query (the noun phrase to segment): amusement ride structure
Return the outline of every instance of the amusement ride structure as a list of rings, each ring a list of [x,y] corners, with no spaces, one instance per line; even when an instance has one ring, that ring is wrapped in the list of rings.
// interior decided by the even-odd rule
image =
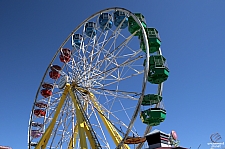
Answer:
[[[166,119],[166,111],[163,106],[162,101],[162,96],[163,82],[167,80],[169,74],[169,70],[166,64],[166,59],[163,55],[160,47],[161,41],[158,31],[154,28],[148,27],[144,17],[141,13],[133,13],[126,9],[122,8],[110,8],[98,12],[86,19],[74,29],[70,35],[65,40],[56,52],[46,70],[38,88],[30,116],[28,132],[28,149],[72,149],[76,148],[87,149],[110,149],[115,148],[119,149],[142,148],[146,139],[145,135],[149,133],[152,127],[158,125]]]

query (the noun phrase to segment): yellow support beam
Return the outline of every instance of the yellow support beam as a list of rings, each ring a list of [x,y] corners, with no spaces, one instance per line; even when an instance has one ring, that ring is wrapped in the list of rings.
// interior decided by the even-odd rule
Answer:
[[[76,140],[78,133],[78,126],[77,121],[73,131],[73,136],[71,136],[69,145],[67,149],[73,149],[74,148],[76,144]],[[84,108],[85,111],[87,107],[87,106],[85,103]]]
[[[104,113],[104,111],[103,110],[96,100],[94,99],[96,99],[93,93],[90,92],[82,88],[78,87],[75,88],[77,89],[84,93],[89,94],[90,98],[90,99],[94,105],[97,110],[100,117],[109,133],[114,142],[117,147],[122,140],[122,138],[115,128],[104,115],[103,117]],[[126,149],[130,149],[130,147],[126,144],[124,144],[123,147],[120,148]]]
[[[74,132],[72,137],[71,135],[70,142],[68,148],[69,149],[74,149],[74,148],[76,144],[76,140],[78,133],[78,125],[77,122],[74,128]],[[87,106],[87,104],[84,104],[84,110],[86,110]]]
[[[45,149],[49,140],[50,137],[53,129],[55,125],[57,119],[61,109],[63,105],[65,100],[68,93],[68,90],[70,86],[71,85],[67,84],[62,95],[60,99],[60,101],[57,107],[53,118],[50,124],[40,140],[36,146],[35,149]]]
[[[96,144],[94,139],[93,138],[89,127],[87,126],[89,125],[85,125],[86,127],[85,126],[85,131],[87,136],[92,149],[96,148]],[[85,124],[86,124],[86,123],[85,122]]]
[[[75,97],[73,90],[72,92],[72,88],[70,88],[69,92],[73,102],[74,102],[75,108],[76,108],[77,118],[77,120],[79,116],[80,120],[81,118],[84,126],[84,130],[86,134],[86,135],[88,138],[91,148],[95,149],[96,147],[96,143],[93,136],[92,135],[92,134],[89,127],[86,122],[84,116],[81,112],[81,110],[79,106],[78,105],[76,95]],[[82,139],[85,139],[80,137],[80,142],[81,140],[80,144],[82,144],[84,140]],[[84,149],[83,147],[80,148]],[[79,128],[78,129],[80,132]],[[86,142],[86,139],[85,140]]]
[[[122,137],[120,135],[111,123],[112,122],[107,121],[109,120],[104,117],[106,116],[103,116],[104,112],[98,103],[95,99],[96,99],[94,95],[95,94],[90,93],[91,100],[98,112],[100,117],[102,120],[108,131],[114,142],[117,147],[122,140]],[[130,147],[126,144],[125,144],[120,148],[126,149],[130,149]]]
[[[85,122],[83,118],[81,112],[80,114],[80,109],[77,103],[76,98],[73,92],[71,87],[70,86],[69,92],[73,102],[75,106],[76,111],[76,115],[78,126],[79,135],[81,148],[84,149],[88,149],[87,146],[85,131]]]

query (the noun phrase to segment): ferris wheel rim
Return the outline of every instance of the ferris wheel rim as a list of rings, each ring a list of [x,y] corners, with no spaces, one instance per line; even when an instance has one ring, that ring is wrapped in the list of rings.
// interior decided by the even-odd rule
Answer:
[[[147,56],[146,57],[148,62],[149,55],[149,51],[148,48],[149,48],[147,40],[147,36],[143,27],[141,24],[141,22],[137,19],[135,15],[132,14],[132,12],[124,8],[114,7],[112,8],[110,8],[104,9],[92,15],[86,19],[75,28],[63,42],[56,52],[47,68],[42,79],[35,97],[35,101],[33,102],[36,102],[37,98],[41,88],[41,86],[47,74],[47,73],[50,68],[56,57],[59,53],[60,51],[69,40],[70,38],[84,23],[93,18],[101,13],[109,11],[118,10],[125,11],[128,15],[133,17],[138,24],[142,27],[142,31],[143,33],[145,45],[147,50],[146,51]],[[132,127],[132,124],[135,120],[139,111],[140,111],[140,104],[142,101],[143,97],[145,91],[147,74],[149,67],[148,63],[146,63],[145,70],[145,76],[143,80],[142,84],[144,83],[145,84],[144,89],[141,96],[142,98],[140,99],[139,100],[138,104],[136,108],[137,109],[134,113],[136,112],[136,116],[134,118],[130,123],[130,127]],[[32,110],[30,115],[29,126],[29,131],[30,129],[32,113],[33,110]],[[126,134],[126,136],[128,135],[131,128],[130,129],[126,129],[128,130]],[[32,109],[34,109],[34,104],[33,107]],[[125,139],[126,139],[126,137],[122,138]],[[123,144],[123,142],[120,143]]]
[[[162,83],[158,85],[158,95],[162,96],[163,84],[164,83]],[[143,135],[144,136],[146,136],[151,130],[153,126],[147,126],[145,131]],[[141,143],[135,148],[137,149],[141,149],[144,144],[145,143]],[[160,47],[159,50],[158,54],[161,55],[162,55],[162,51]],[[159,107],[159,104],[158,104],[154,107],[157,108]]]

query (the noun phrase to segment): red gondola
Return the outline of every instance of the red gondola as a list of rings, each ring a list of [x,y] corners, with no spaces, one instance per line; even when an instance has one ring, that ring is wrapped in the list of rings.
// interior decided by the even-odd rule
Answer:
[[[60,76],[59,70],[60,71],[63,69],[59,66],[57,65],[53,65],[50,67],[51,71],[49,73],[50,78],[54,79],[58,79]]]
[[[44,117],[46,115],[46,111],[41,109],[35,109],[34,111],[34,115],[36,115],[38,117]]]
[[[50,78],[54,79],[58,79],[60,77],[60,73],[56,71],[50,71],[49,74]]]
[[[46,98],[52,95],[52,91],[48,89],[42,89],[41,91],[41,95]]]
[[[69,49],[65,48],[61,50],[61,53],[59,57],[61,62],[66,63],[70,61],[71,55],[71,51]]]

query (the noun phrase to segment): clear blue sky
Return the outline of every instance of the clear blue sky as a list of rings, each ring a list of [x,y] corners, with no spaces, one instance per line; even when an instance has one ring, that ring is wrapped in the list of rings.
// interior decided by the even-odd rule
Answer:
[[[114,0],[110,1],[98,0],[94,1],[82,0],[55,1],[51,0],[47,1],[14,1],[0,0],[0,49],[1,53],[0,64],[1,71],[0,84],[0,144],[10,146],[16,149],[23,149],[27,147],[27,131],[29,116],[37,89],[44,73],[55,52],[72,30],[82,21],[94,13],[105,8],[118,6],[126,8],[133,12],[140,12],[145,16],[148,26],[156,27],[160,34],[162,41],[162,48],[163,54],[167,59],[170,70],[170,78],[165,82],[163,92],[164,102],[167,112],[167,119],[156,128],[168,133],[172,130],[176,130],[182,146],[196,148],[201,144],[202,149],[211,148],[207,144],[212,133],[219,132],[222,137],[221,141],[225,141],[225,119],[224,115],[225,111],[225,76],[224,62],[225,48],[225,0],[147,0]]]

